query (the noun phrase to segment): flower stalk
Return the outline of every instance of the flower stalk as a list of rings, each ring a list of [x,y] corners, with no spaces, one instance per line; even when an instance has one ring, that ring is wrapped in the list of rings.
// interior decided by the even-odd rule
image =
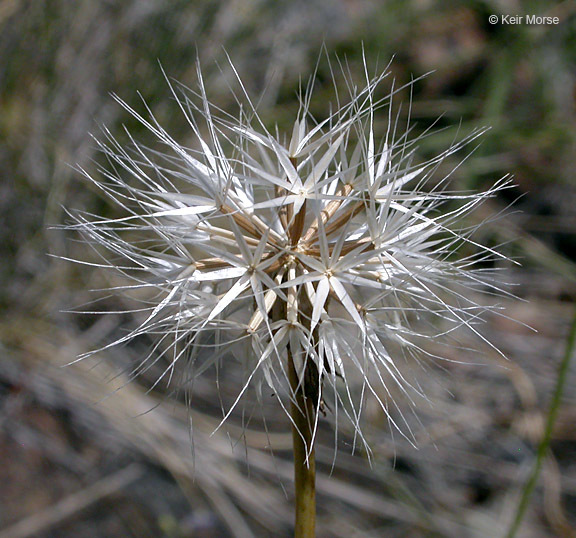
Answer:
[[[294,395],[291,405],[294,469],[295,491],[295,538],[311,538],[315,536],[316,514],[316,492],[315,480],[316,476],[315,463],[315,453],[313,442],[316,407],[312,399],[306,396],[295,369],[290,352],[288,358],[288,368],[291,387]]]
[[[287,349],[287,365],[291,396],[290,411],[292,424],[295,494],[295,538],[311,538],[315,537],[316,514],[314,433],[316,429],[316,411],[319,392],[312,387],[318,386],[317,369],[307,356],[303,365],[304,375],[300,376],[296,369],[290,345]],[[294,215],[292,205],[288,207],[281,222],[292,248],[297,248],[304,232],[307,204],[305,200],[298,212]],[[298,304],[298,288],[292,285],[288,290],[284,319],[294,327],[310,325],[304,318]],[[296,261],[291,259],[287,264],[289,281],[296,277]],[[290,157],[290,162],[296,170],[298,163],[296,157]]]

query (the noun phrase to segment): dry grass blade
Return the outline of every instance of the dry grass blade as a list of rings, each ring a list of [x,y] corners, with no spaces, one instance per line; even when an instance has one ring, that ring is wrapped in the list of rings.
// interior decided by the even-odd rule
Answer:
[[[100,480],[82,490],[73,493],[56,504],[30,516],[7,528],[0,530],[0,538],[27,538],[36,536],[40,533],[48,530],[52,527],[60,524],[68,518],[101,500],[118,492],[143,476],[143,468],[137,464],[132,464],[127,467]]]

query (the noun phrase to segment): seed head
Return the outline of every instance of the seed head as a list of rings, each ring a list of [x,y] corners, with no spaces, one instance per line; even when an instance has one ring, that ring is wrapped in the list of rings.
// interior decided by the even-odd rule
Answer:
[[[225,369],[231,356],[243,362],[248,372],[235,402],[223,413],[226,420],[249,386],[268,385],[284,407],[295,394],[289,383],[288,364],[292,364],[306,398],[312,398],[319,412],[325,404],[336,416],[346,415],[359,435],[362,408],[367,394],[372,394],[394,425],[392,393],[399,389],[409,397],[422,391],[403,374],[399,361],[429,355],[424,343],[444,341],[461,328],[482,337],[475,325],[490,307],[476,301],[477,292],[500,292],[484,273],[473,268],[475,262],[501,256],[471,239],[474,228],[462,228],[461,219],[510,182],[505,177],[484,193],[465,193],[446,190],[453,170],[446,171],[446,159],[477,138],[484,130],[477,130],[424,163],[416,158],[417,142],[399,128],[399,116],[392,116],[394,86],[385,98],[375,96],[389,72],[369,78],[360,90],[348,79],[348,94],[325,119],[317,120],[310,113],[313,83],[302,93],[300,108],[290,135],[285,138],[267,129],[239,79],[242,107],[235,118],[209,103],[199,67],[196,93],[168,83],[196,141],[192,149],[177,142],[159,124],[148,107],[144,116],[117,98],[118,102],[156,136],[166,150],[154,152],[133,140],[130,148],[123,147],[108,131],[100,146],[111,164],[97,178],[82,172],[126,213],[110,220],[76,212],[74,226],[99,248],[105,265],[133,281],[124,290],[145,290],[139,326],[107,347],[147,334],[155,334],[159,342],[142,361],[141,371],[163,359],[167,365],[157,381],[170,380],[178,362],[188,362],[191,378],[216,364]],[[387,121],[386,135],[377,141],[374,119]],[[459,259],[456,248],[467,242],[475,253]],[[353,384],[359,379],[361,388],[356,394]]]

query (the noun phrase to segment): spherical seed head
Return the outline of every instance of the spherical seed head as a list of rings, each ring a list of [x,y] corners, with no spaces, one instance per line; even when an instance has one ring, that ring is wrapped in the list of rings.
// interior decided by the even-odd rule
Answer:
[[[389,73],[367,78],[365,88],[357,89],[351,82],[349,98],[321,122],[309,115],[312,84],[302,97],[299,112],[287,141],[267,130],[246,93],[238,119],[222,113],[208,101],[198,67],[199,92],[191,93],[170,86],[197,142],[195,150],[180,145],[157,122],[148,108],[145,117],[118,99],[119,103],[156,135],[168,152],[153,152],[135,142],[130,149],[122,147],[109,133],[100,146],[115,167],[101,171],[103,180],[84,174],[127,213],[116,219],[100,219],[77,213],[75,227],[122,262],[110,261],[105,264],[134,280],[126,289],[143,288],[153,291],[153,304],[148,297],[139,326],[111,346],[150,332],[161,341],[143,362],[145,366],[159,352],[168,363],[158,381],[170,378],[176,365],[186,359],[193,369],[191,376],[234,355],[250,367],[235,403],[224,413],[226,419],[248,388],[263,378],[283,403],[295,393],[288,380],[288,360],[293,364],[305,396],[320,410],[325,402],[336,414],[340,409],[360,434],[360,413],[366,393],[372,393],[394,425],[392,392],[420,393],[420,389],[408,382],[398,365],[398,357],[425,356],[424,341],[440,341],[457,329],[466,329],[483,338],[475,325],[490,307],[476,302],[473,291],[500,291],[481,273],[473,270],[473,261],[500,256],[494,250],[477,244],[457,223],[481,202],[509,184],[505,177],[484,193],[448,193],[445,188],[452,174],[437,178],[442,161],[481,135],[479,129],[437,156],[421,163],[415,157],[418,141],[398,133],[390,102],[397,90],[380,100],[374,94]],[[388,129],[383,139],[376,141],[373,117],[388,114]],[[462,242],[473,244],[476,255],[457,260],[455,249]],[[355,396],[351,380],[360,379],[364,389]],[[135,231],[141,239],[129,240]]]

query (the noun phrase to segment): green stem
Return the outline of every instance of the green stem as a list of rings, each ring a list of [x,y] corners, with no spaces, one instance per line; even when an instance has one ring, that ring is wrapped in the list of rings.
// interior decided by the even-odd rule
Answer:
[[[548,413],[543,437],[539,445],[536,460],[534,466],[525,486],[520,500],[518,506],[515,517],[505,538],[512,538],[516,535],[529,504],[530,499],[537,482],[538,477],[545,457],[548,451],[553,429],[560,406],[564,387],[567,379],[570,362],[573,355],[576,342],[576,313],[575,313],[569,335],[564,356],[559,368],[558,377]]]
[[[315,420],[315,408],[312,398],[306,398],[302,386],[298,386],[298,378],[291,355],[288,355],[288,368],[291,388],[295,396],[291,404],[292,427],[294,462],[295,490],[296,499],[295,510],[295,538],[313,538],[315,534],[316,510],[315,481],[315,458],[313,445],[313,428]]]

